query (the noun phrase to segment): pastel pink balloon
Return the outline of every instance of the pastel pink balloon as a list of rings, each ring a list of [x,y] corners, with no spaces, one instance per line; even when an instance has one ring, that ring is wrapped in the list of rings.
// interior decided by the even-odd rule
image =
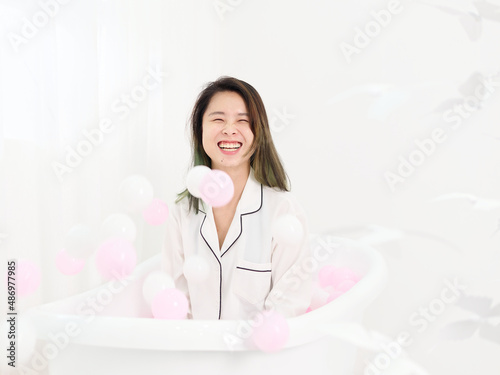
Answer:
[[[168,288],[161,291],[155,295],[152,301],[151,306],[153,317],[157,319],[186,319],[188,312],[188,301],[185,295],[180,290],[173,288]]]
[[[168,217],[169,211],[167,204],[158,198],[154,198],[150,205],[145,209],[143,211],[143,216],[146,221],[151,225],[160,225],[164,223]]]
[[[355,272],[348,268],[344,267],[337,267],[330,265],[326,265],[321,268],[318,275],[319,281],[321,287],[332,286],[336,288],[345,280],[350,280],[356,282],[360,280],[359,276]]]
[[[320,270],[318,274],[319,283],[322,288],[332,285],[334,276],[334,273],[336,269],[336,267],[331,265],[324,265]]]
[[[255,345],[261,350],[267,352],[279,351],[286,343],[289,337],[289,328],[288,323],[285,317],[279,313],[275,312],[265,314],[261,325],[255,328],[252,334],[252,339]]]
[[[41,271],[38,265],[32,261],[26,260],[21,260],[17,262],[16,267],[15,275],[16,291],[18,297],[23,297],[27,295],[31,294],[37,290],[41,282]]]
[[[57,254],[56,259],[56,265],[60,272],[66,275],[74,275],[80,272],[84,267],[85,263],[85,259],[77,258],[69,255],[65,249],[63,249]]]
[[[225,205],[230,202],[234,194],[234,187],[233,182],[229,175],[225,172],[220,170],[212,170],[204,176],[200,185],[200,196],[207,204],[213,207],[220,207]]]
[[[137,259],[136,251],[132,243],[124,238],[112,237],[101,244],[97,251],[95,260],[98,271],[105,279],[120,278],[130,275],[135,267]]]

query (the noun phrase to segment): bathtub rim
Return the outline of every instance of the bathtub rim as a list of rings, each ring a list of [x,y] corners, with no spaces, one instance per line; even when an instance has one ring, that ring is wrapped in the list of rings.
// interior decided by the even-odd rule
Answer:
[[[75,337],[71,337],[71,343],[101,347],[155,350],[206,351],[250,351],[259,349],[252,347],[249,338],[230,346],[226,340],[229,334],[238,339],[238,329],[245,325],[246,320],[158,320],[150,318],[106,316],[94,316],[92,320],[87,316],[73,314],[57,313],[54,309],[65,301],[84,297],[103,287],[104,283],[97,287],[64,299],[37,306],[26,312],[37,327],[37,337],[46,341],[49,333],[63,332],[67,324],[71,322],[78,325],[83,332]],[[346,293],[340,296],[334,301],[322,307],[305,314],[287,319],[290,330],[290,337],[284,348],[296,347],[329,335],[323,328],[333,321],[337,323],[344,321],[348,322],[363,313],[365,309],[379,294],[385,286],[387,279],[387,269],[385,261],[379,252],[371,246],[350,239],[330,236],[348,246],[351,244],[362,252],[369,266],[363,278]],[[164,331],[169,340],[158,339],[158,331]],[[159,253],[141,263],[158,261]],[[116,326],[127,327],[129,331],[116,333]],[[136,280],[135,276],[129,280]]]

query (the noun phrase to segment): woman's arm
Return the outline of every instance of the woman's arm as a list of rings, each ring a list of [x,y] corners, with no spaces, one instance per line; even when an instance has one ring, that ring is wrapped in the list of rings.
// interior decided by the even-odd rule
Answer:
[[[313,276],[310,272],[310,267],[305,266],[306,259],[310,256],[308,227],[305,213],[293,196],[287,193],[288,199],[279,208],[275,218],[278,219],[284,215],[291,215],[297,218],[301,224],[303,229],[303,235],[301,240],[291,244],[287,244],[273,237],[272,268],[272,287],[265,302],[265,306],[266,310],[274,309],[286,317],[290,317],[304,314],[310,305],[312,294]]]

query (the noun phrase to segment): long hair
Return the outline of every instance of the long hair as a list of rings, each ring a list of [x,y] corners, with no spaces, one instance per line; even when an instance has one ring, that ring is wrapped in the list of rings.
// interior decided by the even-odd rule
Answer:
[[[235,92],[241,96],[247,107],[251,128],[254,138],[250,149],[253,153],[250,159],[250,164],[253,169],[256,180],[262,184],[283,191],[289,191],[289,180],[274,145],[271,134],[267,114],[262,99],[253,86],[241,80],[231,77],[223,76],[207,84],[198,97],[190,117],[192,152],[192,166],[204,165],[211,168],[211,160],[204,150],[202,143],[202,124],[203,116],[213,96],[220,92]],[[199,210],[199,198],[192,196],[186,188],[183,192],[179,193],[175,202],[177,203],[186,197],[189,201],[189,210],[194,209],[197,215]]]

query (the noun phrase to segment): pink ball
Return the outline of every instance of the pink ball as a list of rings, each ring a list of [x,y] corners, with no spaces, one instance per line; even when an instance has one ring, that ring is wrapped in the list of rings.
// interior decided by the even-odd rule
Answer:
[[[155,295],[152,301],[151,306],[153,316],[157,319],[185,319],[187,316],[189,303],[185,295],[180,290],[173,288],[168,288],[161,291]]]
[[[270,313],[265,313],[262,324],[254,329],[252,335],[252,339],[255,345],[261,350],[267,352],[271,352],[279,350],[285,345],[289,337],[289,328],[288,323],[284,316],[276,312],[272,312]]]
[[[318,275],[320,287],[324,288],[333,284],[333,280],[335,271],[336,271],[336,267],[335,267],[331,265],[324,265],[320,270]]]
[[[212,170],[204,176],[200,185],[200,195],[204,202],[213,207],[220,207],[229,203],[234,195],[234,187],[233,182],[229,175],[225,172],[220,170]]]
[[[120,278],[130,275],[135,267],[137,259],[135,248],[131,242],[123,238],[112,237],[101,244],[97,251],[95,260],[98,271],[105,279]]]
[[[73,275],[79,273],[84,267],[85,263],[85,259],[77,258],[69,255],[65,249],[63,249],[57,254],[56,259],[56,265],[60,272],[66,275]]]
[[[32,261],[26,260],[21,260],[17,262],[16,267],[15,275],[16,291],[18,297],[23,297],[27,295],[31,294],[37,290],[41,282],[41,271],[38,265]]]
[[[168,217],[169,212],[167,204],[158,198],[154,198],[150,205],[145,209],[143,211],[143,216],[146,221],[151,225],[160,225],[164,223]]]
[[[359,281],[359,276],[355,272],[350,269],[346,267],[337,267],[330,265],[326,265],[320,269],[318,276],[321,287],[332,286],[338,288],[341,283],[347,280],[350,280],[355,282]]]

